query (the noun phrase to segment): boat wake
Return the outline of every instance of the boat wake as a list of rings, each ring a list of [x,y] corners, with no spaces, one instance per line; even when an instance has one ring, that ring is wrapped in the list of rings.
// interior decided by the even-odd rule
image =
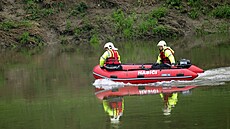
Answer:
[[[204,86],[208,86],[221,85],[225,84],[225,83],[230,81],[230,67],[223,67],[219,68],[207,70],[203,73],[199,74],[199,76],[195,79],[191,81],[180,81],[174,82],[171,84],[185,85],[189,85]]]
[[[207,70],[203,73],[199,74],[199,76],[195,79],[191,81],[166,81],[153,83],[145,84],[135,84],[119,82],[115,82],[107,79],[97,79],[93,84],[95,87],[100,88],[102,88],[101,87],[110,89],[112,88],[126,86],[186,86],[190,85],[197,86],[207,86],[222,85],[230,81],[230,67],[222,67],[220,68],[219,68]]]

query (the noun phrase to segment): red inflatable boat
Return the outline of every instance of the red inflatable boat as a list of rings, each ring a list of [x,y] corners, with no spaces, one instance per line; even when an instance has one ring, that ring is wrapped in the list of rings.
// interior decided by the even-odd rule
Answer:
[[[153,65],[147,64],[122,64],[122,69],[120,70],[113,70],[101,69],[98,65],[94,67],[93,72],[95,79],[100,79],[104,78],[105,79],[109,79],[113,81],[128,83],[137,84],[152,83],[161,81],[180,80],[192,80],[198,76],[198,73],[203,73],[204,71],[196,66],[191,64],[186,64],[178,63],[180,64],[175,67],[171,68],[162,68],[154,69],[150,67]]]
[[[96,89],[95,96],[96,94],[97,98],[103,100],[104,98],[111,97],[127,96],[138,95],[148,95],[153,94],[168,93],[179,92],[188,91],[192,89],[197,87],[198,86],[194,86],[176,87],[177,86],[170,87],[166,87],[160,86],[156,87],[152,86],[124,86],[126,87],[122,87],[109,90],[100,89]]]

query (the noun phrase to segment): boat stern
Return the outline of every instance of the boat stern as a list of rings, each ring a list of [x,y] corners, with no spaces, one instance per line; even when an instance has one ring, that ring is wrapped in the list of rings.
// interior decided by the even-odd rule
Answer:
[[[204,70],[194,65],[192,65],[187,69],[189,70],[196,73],[203,73],[204,71]]]

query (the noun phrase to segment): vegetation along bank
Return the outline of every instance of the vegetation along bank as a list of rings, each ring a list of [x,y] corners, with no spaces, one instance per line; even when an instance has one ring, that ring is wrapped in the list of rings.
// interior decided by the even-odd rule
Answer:
[[[109,41],[116,41],[140,39],[147,40],[155,38],[176,38],[192,34],[201,35],[216,33],[224,33],[229,34],[230,28],[230,0],[4,0],[0,2],[0,44],[1,48],[15,48],[43,46],[49,44],[83,44],[85,43],[95,45]]]

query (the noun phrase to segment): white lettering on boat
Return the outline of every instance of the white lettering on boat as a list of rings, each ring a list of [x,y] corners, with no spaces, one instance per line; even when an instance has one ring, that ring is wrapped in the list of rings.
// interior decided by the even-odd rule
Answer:
[[[139,90],[139,94],[141,95],[150,94],[155,94],[159,93],[159,90],[158,89],[154,89],[152,90]]]
[[[138,71],[138,75],[151,74],[157,74],[157,71],[155,70],[149,70],[147,71]]]
[[[172,76],[169,74],[163,74],[160,76]]]

